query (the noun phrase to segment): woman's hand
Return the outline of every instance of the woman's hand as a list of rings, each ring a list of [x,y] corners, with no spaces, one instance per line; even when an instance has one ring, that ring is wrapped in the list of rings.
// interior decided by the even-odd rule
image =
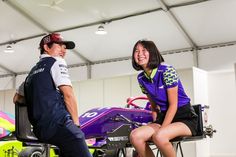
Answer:
[[[156,122],[157,116],[157,112],[153,111],[150,113],[152,114],[153,122]]]

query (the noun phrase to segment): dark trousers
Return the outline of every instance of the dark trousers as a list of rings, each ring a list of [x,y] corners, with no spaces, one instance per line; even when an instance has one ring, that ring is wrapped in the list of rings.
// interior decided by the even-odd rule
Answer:
[[[81,129],[76,126],[72,121],[73,120],[68,120],[62,125],[58,125],[58,127],[56,133],[53,137],[48,140],[48,143],[52,144],[56,146],[60,149],[60,157],[92,157],[91,153],[89,152],[88,147],[85,141],[84,134],[81,130]]]

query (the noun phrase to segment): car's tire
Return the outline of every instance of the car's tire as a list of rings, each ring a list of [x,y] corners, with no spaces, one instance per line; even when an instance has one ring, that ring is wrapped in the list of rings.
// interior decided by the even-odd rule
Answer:
[[[125,157],[125,154],[124,149],[115,149],[113,150],[106,150],[104,156],[105,157]]]
[[[95,149],[95,150],[93,154],[92,153],[93,157],[103,157],[104,155],[104,151],[99,149]]]
[[[42,149],[38,147],[28,147],[24,149],[18,154],[18,157],[43,157]]]
[[[136,150],[132,147],[128,147],[124,149],[125,151],[124,150],[125,154],[125,157],[138,157],[138,154]]]
[[[125,157],[125,154],[124,149],[118,149],[117,156],[118,157]]]

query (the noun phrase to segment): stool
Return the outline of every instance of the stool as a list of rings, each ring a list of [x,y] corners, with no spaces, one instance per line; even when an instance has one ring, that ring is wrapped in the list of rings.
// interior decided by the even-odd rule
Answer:
[[[198,116],[197,133],[195,136],[189,136],[177,137],[173,139],[170,142],[174,145],[175,143],[176,147],[176,154],[179,148],[181,155],[181,157],[185,157],[184,156],[181,144],[182,142],[191,141],[195,141],[200,140],[204,138],[206,138],[206,136],[203,130],[203,123],[202,112],[202,108],[201,104],[196,104],[198,105],[192,105],[192,107],[193,107],[195,111]],[[161,153],[158,149],[157,153],[157,157],[159,156],[159,153],[161,157],[162,155]]]
[[[26,156],[25,153],[28,156],[29,153],[33,153],[39,155],[39,156],[42,155],[46,157],[49,157],[50,155],[50,145],[48,144],[43,143],[37,139],[38,138],[34,135],[31,124],[29,121],[27,109],[27,105],[26,104],[18,103],[18,101],[15,105],[15,133],[17,140],[21,141],[22,142],[28,146],[32,146],[31,148],[29,147],[20,152],[19,157],[21,157]],[[20,155],[21,153],[21,156]]]

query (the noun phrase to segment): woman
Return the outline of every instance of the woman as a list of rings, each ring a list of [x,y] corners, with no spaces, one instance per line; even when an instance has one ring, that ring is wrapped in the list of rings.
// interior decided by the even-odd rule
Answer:
[[[189,136],[196,135],[197,125],[197,116],[190,104],[190,99],[185,93],[181,82],[178,77],[175,69],[171,66],[164,63],[164,60],[153,41],[149,41],[141,40],[134,45],[132,57],[132,64],[135,70],[142,70],[142,71],[137,78],[140,86],[143,93],[147,95],[151,104],[152,115],[153,119],[153,123],[135,129],[131,132],[130,139],[132,144],[138,153],[142,157],[155,157],[152,151],[146,141],[153,141],[154,143],[162,153],[166,157],[175,157],[176,154],[170,140],[176,137],[181,136]]]

